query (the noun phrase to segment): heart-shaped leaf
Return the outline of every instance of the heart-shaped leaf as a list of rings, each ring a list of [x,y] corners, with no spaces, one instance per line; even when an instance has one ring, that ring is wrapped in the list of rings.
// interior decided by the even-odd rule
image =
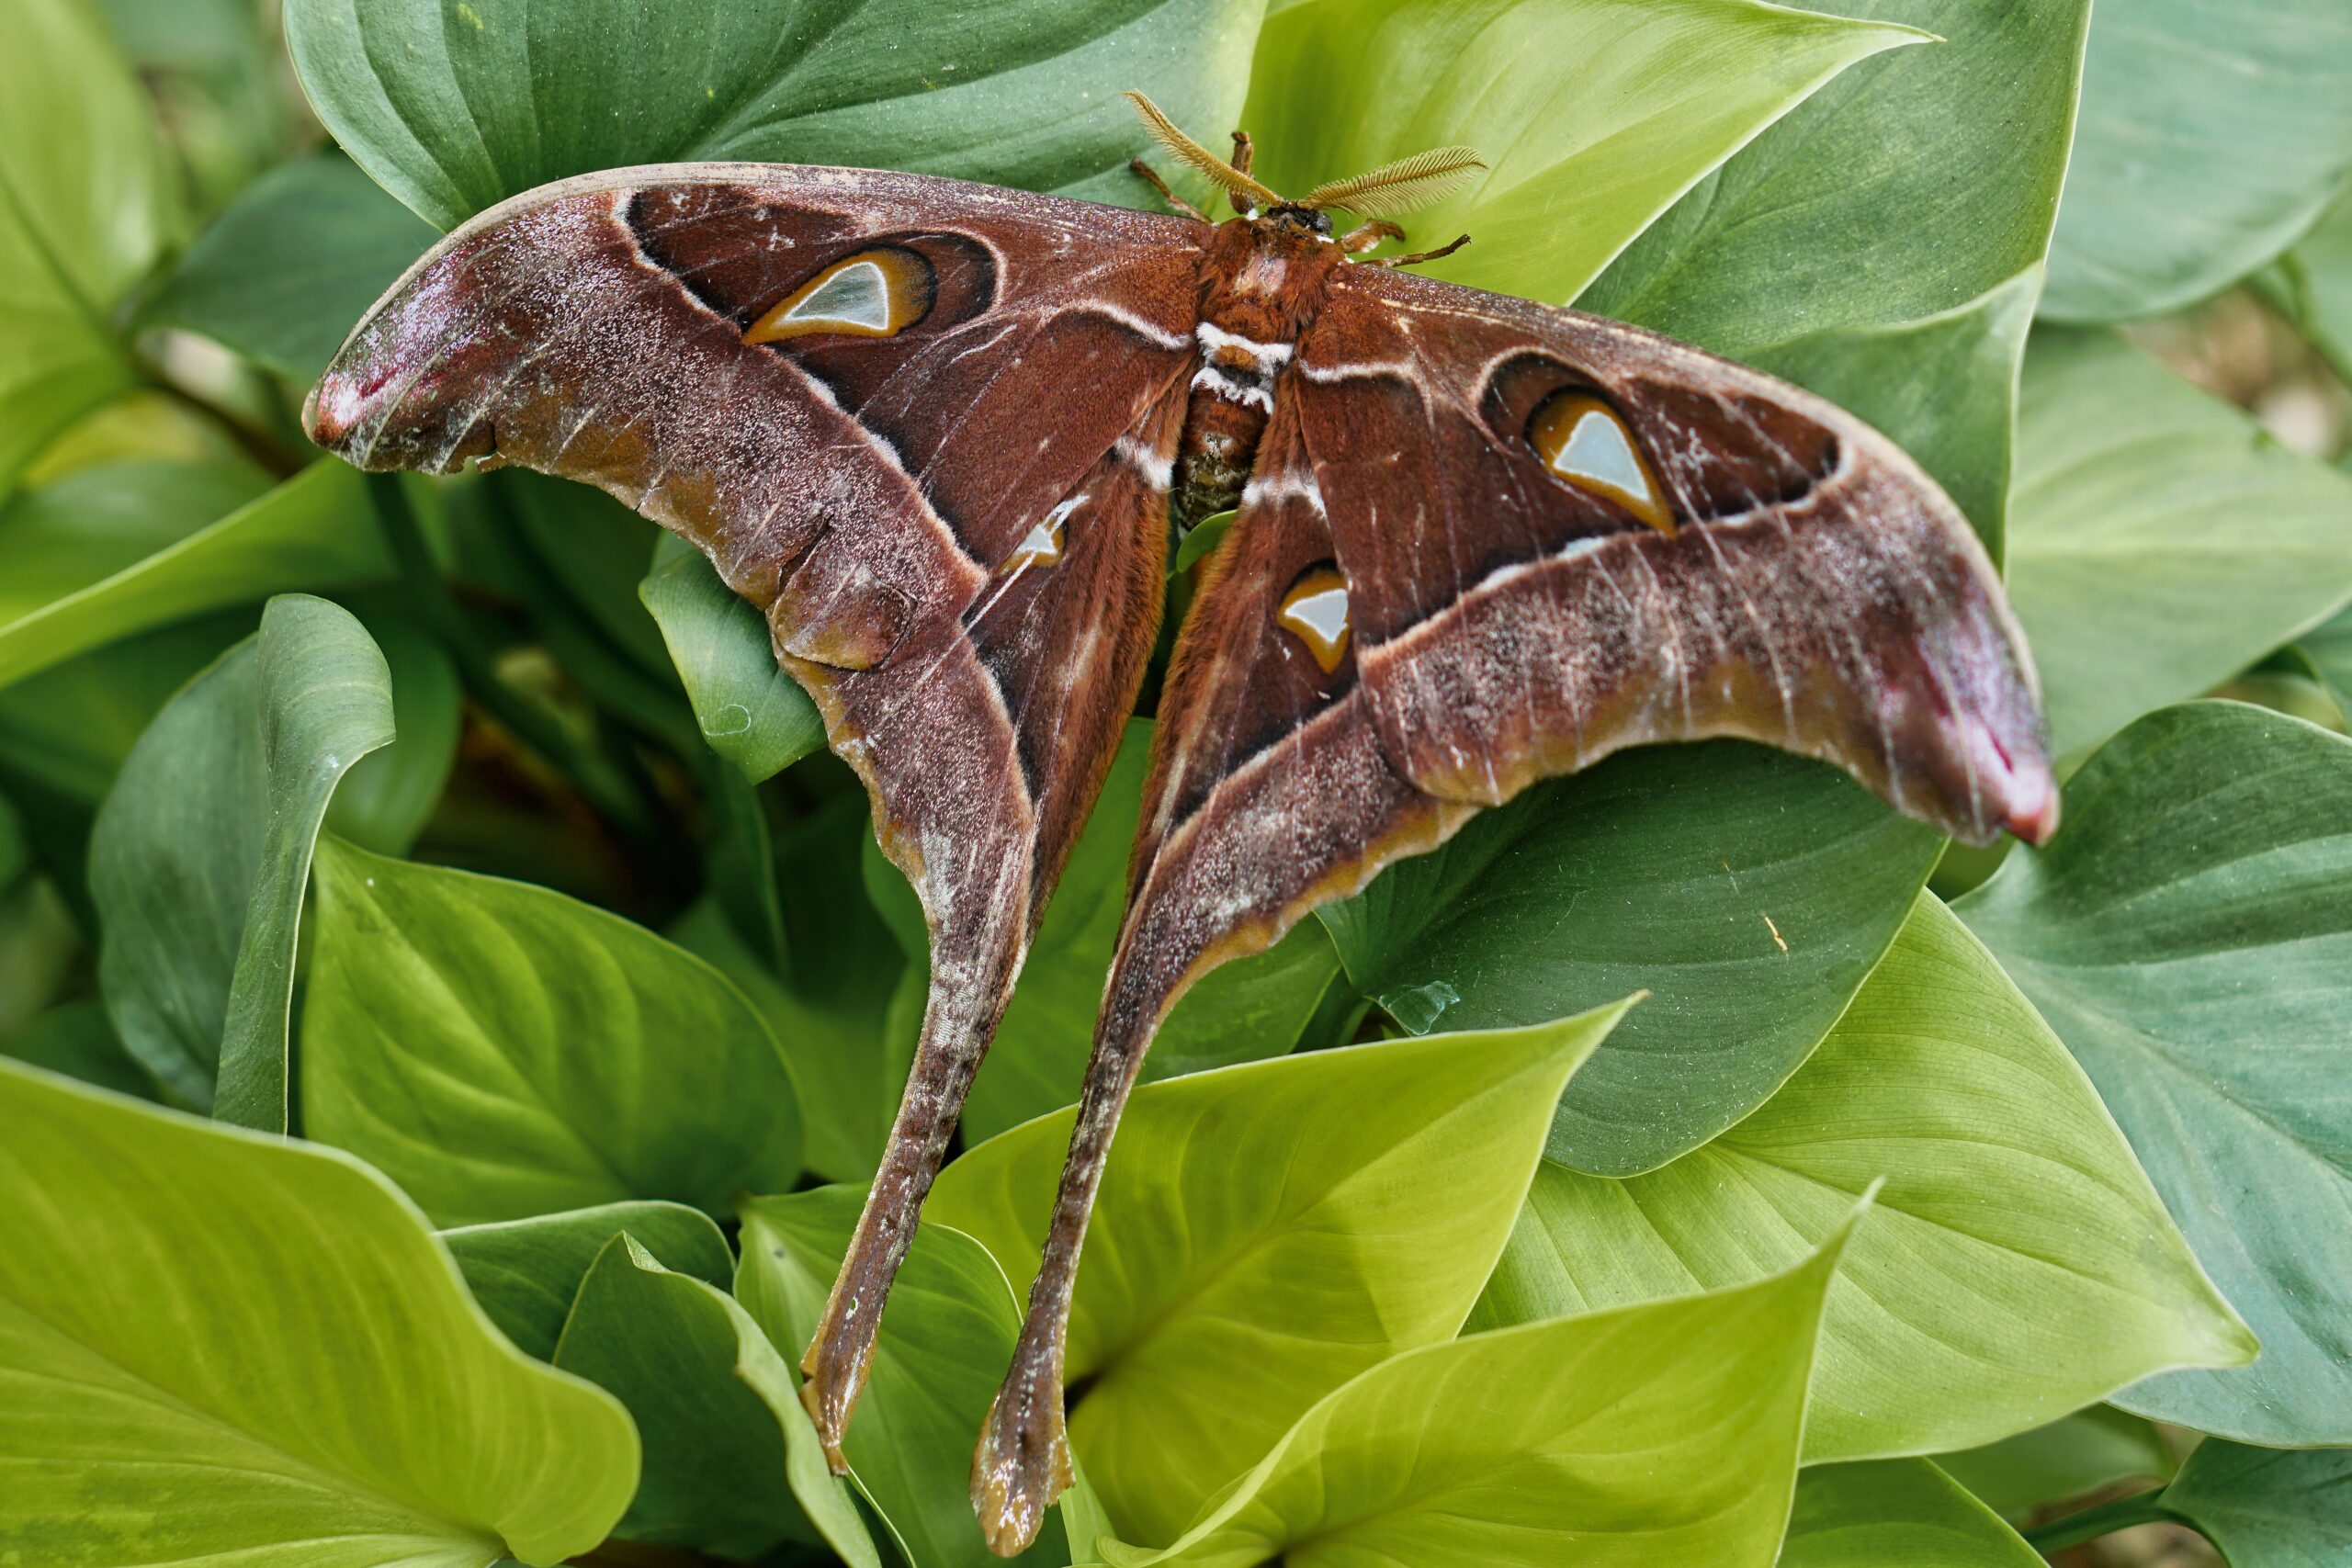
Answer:
[[[2084,1066],[2207,1269],[2263,1342],[2259,1360],[2233,1371],[2172,1372],[2116,1398],[2130,1410],[2245,1440],[2281,1444],[2352,1443],[2352,1077],[2344,1071],[2343,1027],[2352,987],[2352,740],[2270,711],[2222,702],[2164,708],[2133,724],[2096,753],[2065,787],[2066,827],[2044,852],[2013,853],[1991,881],[1955,906]]]
[[[2244,1363],[2256,1347],[2206,1280],[2079,1068],[1969,932],[1932,896],[1927,896],[1818,1052],[1761,1108],[1713,1141],[1657,1171],[1623,1181],[1581,1175],[1547,1162],[1474,1322],[1509,1324],[1743,1282],[1804,1255],[1839,1224],[1860,1192],[1884,1179],[1872,1217],[1852,1242],[1830,1298],[1804,1443],[1808,1462],[1935,1452],[2023,1430],[2165,1367]]]
[[[845,1487],[828,1473],[817,1434],[798,1403],[797,1376],[751,1317],[725,1292],[695,1277],[668,1269],[629,1233],[607,1242],[582,1281],[556,1352],[555,1364],[610,1389],[630,1411],[644,1444],[643,1476],[619,1531],[630,1540],[704,1549],[723,1557],[759,1557],[786,1540],[820,1540],[855,1568],[879,1568],[879,1559]]]
[[[2212,4],[2208,0],[2146,0],[2095,11],[2084,67],[2081,117],[2052,253],[2046,314],[2065,321],[2108,321],[2154,315],[2196,302],[2265,264],[2301,235],[2352,169],[2352,16],[2333,0],[2263,0],[2258,4]]]
[[[1485,153],[1487,168],[1468,188],[1415,216],[1415,235],[1435,243],[1467,230],[1476,243],[1430,269],[1458,282],[1566,304],[1646,226],[1698,180],[1842,70],[1874,53],[1926,40],[1919,32],[1740,0],[1659,5],[1648,0],[1317,0],[1276,8],[1261,33],[1244,123],[1263,149],[1257,175],[1291,196],[1434,147],[1465,144]],[[1225,127],[1205,122],[1190,128],[1208,141]]]
[[[679,1272],[723,1287],[730,1280],[735,1259],[717,1224],[702,1212],[665,1201],[629,1201],[519,1220],[456,1228],[441,1233],[441,1238],[457,1261],[473,1295],[494,1323],[520,1348],[538,1359],[551,1360],[581,1282],[606,1246],[625,1230],[659,1257],[669,1256]]]
[[[1261,1457],[1316,1400],[1377,1360],[1455,1333],[1507,1236],[1561,1086],[1625,1010],[1623,1001],[1555,1022],[1515,1031],[1447,1035],[1277,1058],[1144,1086],[1134,1093],[1097,1201],[1069,1325],[1070,1440],[1121,1532],[1145,1540],[1170,1540],[1216,1488]],[[1030,1280],[1074,1117],[1068,1111],[1027,1123],[971,1151],[943,1172],[926,1213],[982,1241],[1019,1286]]]
[[[933,1221],[922,1224],[891,1289],[867,1382],[842,1446],[854,1483],[874,1506],[912,1568],[986,1568],[994,1561],[974,1518],[967,1496],[972,1449],[1018,1335],[1019,1313],[1002,1271],[978,1242]],[[797,1348],[812,1339],[865,1198],[858,1188],[831,1187],[784,1197],[754,1199],[741,1207],[743,1254],[736,1285],[739,1299],[777,1344]],[[1059,1525],[1052,1524],[1019,1560],[1042,1566],[1088,1559],[1069,1553]],[[1068,1498],[1053,1518],[1070,1515]]]
[[[2008,589],[2041,673],[2054,749],[2063,754],[2095,744],[2143,712],[2206,692],[2343,606],[2352,594],[2352,477],[2284,449],[2250,419],[2185,383],[2119,337],[2105,333],[2038,333],[2027,357],[2009,541]]]
[[[288,47],[315,111],[345,149],[393,195],[444,229],[504,197],[567,175],[645,163],[743,160],[904,168],[1093,196],[1146,196],[1124,167],[1141,141],[1121,89],[1145,88],[1183,121],[1227,122],[1237,108],[1261,0],[1013,0],[945,15],[921,0],[843,0],[815,15],[789,17],[722,0],[678,0],[650,8],[628,0],[582,0],[555,7],[517,0],[470,0],[463,10],[445,11],[439,0],[291,0],[285,10]]]
[[[634,1198],[676,1200],[718,1213],[742,1190],[789,1186],[799,1171],[800,1116],[792,1080],[772,1035],[741,994],[706,964],[632,923],[542,887],[378,857],[330,838],[321,844],[316,943],[303,1011],[303,1105],[308,1133],[370,1158],[444,1225],[511,1219]]]
[[[1801,1477],[1779,1568],[2039,1568],[2044,1560],[1984,1505],[1927,1461],[1909,1460],[1827,1466],[1806,1471]]]
[[[698,728],[710,748],[754,784],[763,781],[824,744],[823,723],[813,704],[795,681],[779,668],[765,624],[758,611],[727,587],[701,552],[675,536],[665,536],[657,547],[652,569],[639,586],[638,595],[656,624],[693,707]]]
[[[1815,1338],[1845,1231],[1842,1226],[1819,1251],[1787,1271],[1739,1288],[1477,1335],[1407,1352],[1373,1367],[1318,1403],[1172,1545],[1159,1553],[1108,1548],[1118,1568],[1164,1563],[1190,1568],[1350,1568],[1358,1563],[1412,1563],[1417,1568],[1643,1567],[1667,1562],[1763,1568],[1774,1562],[1787,1519]]]
[[[174,222],[175,176],[158,140],[144,94],[117,52],[96,6],[76,0],[28,0],[11,9],[8,49],[0,57],[0,498],[8,494],[24,466],[47,442],[91,407],[132,384],[132,373],[108,322],[108,312],[153,265]]]
[[[2194,1524],[2222,1550],[2233,1568],[2327,1568],[2352,1554],[2352,1451],[2343,1449],[2295,1451],[2252,1448],[2219,1439],[2207,1439],[2194,1450],[2161,1497],[2165,1508]]]
[[[1547,1155],[1575,1168],[1618,1176],[1655,1168],[1712,1137],[1765,1100],[1811,1053],[1900,928],[1939,843],[1817,762],[1729,741],[1630,751],[1479,816],[1441,850],[1391,868],[1359,897],[1321,910],[1353,985],[1408,1028],[1484,1028],[1555,1017],[1642,987],[1653,993],[1577,1076],[1559,1107]]]
[[[437,233],[345,157],[331,152],[279,165],[258,178],[192,245],[140,315],[143,325],[176,327],[203,334],[300,385],[314,381],[365,311],[437,237]]]
[[[0,1062],[0,1188],[12,1195],[0,1222],[0,1513],[11,1548],[27,1561],[64,1568],[233,1559],[258,1568],[476,1568],[502,1551],[549,1564],[594,1548],[622,1514],[637,1479],[638,1442],[626,1413],[606,1394],[518,1353],[483,1318],[414,1208],[366,1166],[335,1152],[205,1123]]]

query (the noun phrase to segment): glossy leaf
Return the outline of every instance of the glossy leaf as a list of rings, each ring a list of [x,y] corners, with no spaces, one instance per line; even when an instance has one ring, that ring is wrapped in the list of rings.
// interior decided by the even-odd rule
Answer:
[[[2092,745],[2149,709],[2204,693],[2352,601],[2352,477],[2285,450],[2248,418],[2194,389],[2110,333],[2060,333],[2036,337],[2027,359],[2010,532],[2008,589],[2039,664],[2055,750],[2062,754]]]
[[[818,1538],[856,1568],[879,1568],[879,1561],[845,1488],[827,1473],[817,1435],[798,1404],[796,1374],[747,1314],[722,1291],[693,1276],[670,1270],[626,1231],[606,1244],[581,1283],[556,1353],[556,1364],[608,1388],[628,1406],[644,1443],[643,1476],[619,1532],[631,1540],[705,1549],[723,1557],[754,1558],[787,1539]]]
[[[2044,1559],[1987,1507],[1927,1461],[1909,1460],[1828,1466],[1808,1470],[1798,1480],[1794,1507],[1778,1568],[2039,1568]]]
[[[2241,1439],[2291,1444],[2352,1443],[2352,1080],[2343,1071],[2343,1027],[2352,965],[2352,740],[2261,708],[2199,702],[2162,710],[2134,724],[2091,758],[2065,788],[2066,827],[2046,851],[2013,853],[1993,879],[1955,906],[2086,1069],[2207,1269],[2263,1342],[2261,1359],[2241,1370],[2168,1373],[2116,1397],[2124,1408]]]
[[[2065,321],[2108,321],[2160,314],[2203,299],[2267,263],[2303,233],[2352,168],[2352,15],[2332,0],[2144,0],[2095,11],[2084,68],[2080,124],[2052,248],[2046,314]]]
[[[655,1201],[628,1201],[512,1221],[461,1227],[442,1232],[440,1237],[459,1266],[470,1292],[488,1315],[520,1348],[541,1359],[551,1360],[581,1282],[608,1243],[626,1230],[659,1257],[671,1258],[678,1272],[724,1288],[730,1279],[735,1260],[724,1236],[707,1214],[682,1205]]]
[[[707,964],[634,924],[542,887],[390,860],[328,839],[319,853],[317,931],[303,1014],[303,1105],[308,1134],[369,1158],[444,1225],[511,1219],[634,1198],[674,1200],[719,1213],[741,1190],[789,1186],[799,1169],[800,1117],[790,1076],[772,1036],[741,995]]]
[[[1452,1337],[1467,1313],[1510,1229],[1560,1088],[1625,1010],[1623,1002],[1526,1030],[1447,1035],[1279,1058],[1139,1087],[1126,1111],[1095,1209],[1069,1325],[1070,1439],[1114,1520],[1129,1538],[1170,1540],[1219,1485],[1261,1457],[1317,1399],[1385,1356]],[[985,1244],[1020,1288],[1030,1280],[1073,1118],[1065,1112],[1027,1123],[969,1152],[943,1172],[926,1213]]]
[[[605,1393],[530,1360],[504,1341],[473,1304],[413,1207],[360,1163],[335,1152],[200,1122],[0,1062],[0,1188],[14,1195],[0,1218],[0,1511],[14,1552],[51,1568],[230,1559],[262,1568],[476,1568],[502,1551],[548,1564],[596,1546],[623,1511],[637,1476],[638,1443],[626,1414]]]
[[[2139,1477],[2164,1482],[2177,1470],[2179,1461],[2159,1428],[2147,1419],[2105,1405],[2097,1405],[1986,1446],[1934,1456],[1935,1465],[2001,1515],[2016,1517],[2040,1506]]]
[[[756,784],[825,744],[822,719],[799,685],[779,668],[766,626],[758,611],[727,587],[701,552],[674,536],[664,536],[637,592],[656,624],[693,707],[697,727],[710,748]]]
[[[1807,1462],[1930,1453],[2021,1431],[2166,1367],[2244,1363],[2256,1347],[2199,1269],[2079,1068],[1969,932],[1930,896],[1926,897],[1819,1050],[1768,1102],[1719,1137],[1661,1169],[1623,1181],[1584,1176],[1547,1162],[1474,1322],[1510,1324],[1744,1282],[1804,1255],[1832,1231],[1874,1180],[1885,1183],[1831,1291],[1804,1443]]]
[[[1693,188],[1632,245],[1576,303],[1735,356],[1809,333],[1918,321],[1966,305],[2044,259],[2067,161],[2088,0],[1848,0],[1840,11],[1928,29],[1943,41],[1893,51],[1850,68]]]
[[[986,1568],[994,1562],[974,1519],[967,1495],[972,1448],[1018,1334],[1019,1312],[1003,1274],[983,1247],[967,1236],[934,1222],[922,1224],[890,1293],[865,1392],[842,1445],[853,1480],[881,1517],[912,1568]],[[775,1343],[797,1350],[811,1340],[865,1195],[861,1189],[842,1186],[752,1201],[743,1206],[743,1254],[736,1285],[737,1296]],[[1052,1525],[1019,1561],[1057,1565],[1073,1561],[1058,1528]]]
[[[1291,196],[1438,145],[1470,145],[1487,154],[1487,171],[1459,195],[1414,215],[1412,233],[1434,243],[1468,231],[1476,243],[1429,270],[1455,281],[1566,304],[1685,190],[1842,70],[1875,53],[1925,41],[1918,32],[1740,0],[1317,0],[1278,9],[1263,28],[1243,123],[1262,148],[1257,175]],[[1204,121],[1187,129],[1214,143],[1226,128]]]
[[[1321,910],[1353,985],[1408,1028],[1482,1028],[1534,1021],[1645,988],[1653,999],[1627,1018],[1572,1084],[1559,1108],[1547,1155],[1575,1168],[1619,1176],[1655,1168],[1710,1138],[1764,1100],[1812,1052],[1901,926],[1939,845],[1933,834],[1897,817],[1823,765],[1738,742],[1637,750],[1530,791],[1507,807],[1481,815],[1439,852],[1392,867],[1360,897]]]
[[[6,495],[28,461],[52,437],[89,409],[132,384],[132,373],[109,325],[108,313],[155,261],[175,221],[174,184],[143,93],[117,51],[95,6],[77,0],[25,0],[11,7],[8,49],[0,54],[0,498]]]
[[[118,637],[198,613],[288,589],[324,590],[391,576],[391,565],[368,511],[356,472],[339,462],[322,461],[265,493],[248,478],[221,473],[207,480],[214,491],[179,491],[188,479],[125,467],[86,469],[20,499],[18,505],[57,508],[60,546],[53,580],[45,563],[33,576],[17,552],[27,544],[21,523],[9,525],[8,558],[1,561],[0,687]],[[108,511],[119,508],[139,545],[135,558],[87,549],[74,540],[76,530],[103,526]],[[187,497],[158,508],[153,499],[166,487]]]
[[[562,175],[635,164],[730,159],[904,168],[1134,201],[1148,194],[1124,169],[1140,142],[1121,89],[1146,89],[1182,120],[1227,121],[1238,107],[1260,0],[1091,0],[1076,7],[1052,0],[1016,0],[956,14],[948,26],[924,0],[851,0],[798,20],[721,0],[684,0],[656,7],[608,0],[549,8],[521,0],[479,0],[446,15],[437,0],[290,0],[285,12],[288,46],[313,107],[339,142],[379,183],[445,230],[499,199]]]
[[[1173,1545],[1158,1553],[1114,1549],[1106,1554],[1122,1568],[1166,1562],[1191,1568],[1348,1568],[1360,1563],[1412,1563],[1416,1567],[1639,1568],[1668,1562],[1762,1567],[1773,1563],[1789,1514],[1808,1365],[1843,1231],[1792,1269],[1740,1288],[1477,1335],[1409,1351],[1373,1367],[1318,1403]]]
[[[2161,1498],[2165,1506],[2195,1525],[2222,1549],[2232,1568],[2330,1568],[2352,1554],[2352,1451],[2344,1449],[2294,1451],[2253,1448],[2210,1438],[2194,1450]]]
[[[439,235],[348,160],[332,152],[277,165],[247,188],[186,253],[140,317],[144,325],[178,327],[209,337],[300,386],[315,380],[361,315]]]

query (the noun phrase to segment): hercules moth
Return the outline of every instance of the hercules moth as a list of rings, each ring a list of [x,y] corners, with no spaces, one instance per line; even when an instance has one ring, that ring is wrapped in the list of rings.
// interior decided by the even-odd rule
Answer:
[[[888,1145],[803,1370],[802,1397],[836,1467],[892,1279],[1050,892],[1100,787],[1157,636],[1171,534],[1234,507],[1167,666],[1125,910],[1063,1175],[1013,1362],[979,1437],[971,1493],[990,1546],[1008,1555],[1030,1542],[1069,1477],[1062,1377],[1064,1327],[1084,1231],[1118,1118],[1158,1024],[1190,983],[1532,784],[1641,743],[1733,735],[1829,761],[1900,811],[1968,842],[2049,837],[2058,810],[2030,659],[1991,565],[1961,513],[1900,449],[1844,411],[1774,378],[1633,326],[1434,280],[1364,253],[1403,234],[1389,220],[1476,176],[1476,154],[1444,148],[1287,199],[1253,178],[1247,136],[1222,160],[1131,94],[1153,137],[1226,194],[1237,216],[1218,223],[1169,195],[1170,216],[902,173],[741,163],[640,166],[556,182],[483,212],[426,254],[356,328],[305,409],[311,436],[362,468],[452,471],[470,459],[505,461],[595,484],[695,545],[767,620],[775,650],[870,793],[877,839],[918,892],[931,930],[931,981],[917,1053]]]

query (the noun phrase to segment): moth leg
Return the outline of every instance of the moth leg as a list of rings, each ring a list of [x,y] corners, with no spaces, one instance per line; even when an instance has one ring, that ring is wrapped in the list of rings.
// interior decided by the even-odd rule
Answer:
[[[1351,231],[1340,238],[1339,243],[1345,253],[1352,256],[1370,250],[1385,240],[1405,241],[1406,233],[1398,225],[1384,220],[1372,220]]]
[[[1210,220],[1205,214],[1175,193],[1157,172],[1139,156],[1130,161],[1129,168],[1152,186],[1170,208],[1205,223]]]
[[[1464,233],[1445,245],[1435,250],[1390,258],[1365,258],[1362,265],[1393,268],[1409,266],[1439,259],[1453,254],[1469,243],[1470,237]]]

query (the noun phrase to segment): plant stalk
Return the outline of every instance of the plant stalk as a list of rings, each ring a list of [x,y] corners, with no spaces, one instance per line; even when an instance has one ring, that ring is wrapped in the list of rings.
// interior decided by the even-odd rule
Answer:
[[[2109,1501],[2025,1531],[2026,1542],[2045,1556],[2125,1529],[2154,1522],[2187,1523],[2179,1516],[2162,1506],[2163,1488],[2157,1488]]]

